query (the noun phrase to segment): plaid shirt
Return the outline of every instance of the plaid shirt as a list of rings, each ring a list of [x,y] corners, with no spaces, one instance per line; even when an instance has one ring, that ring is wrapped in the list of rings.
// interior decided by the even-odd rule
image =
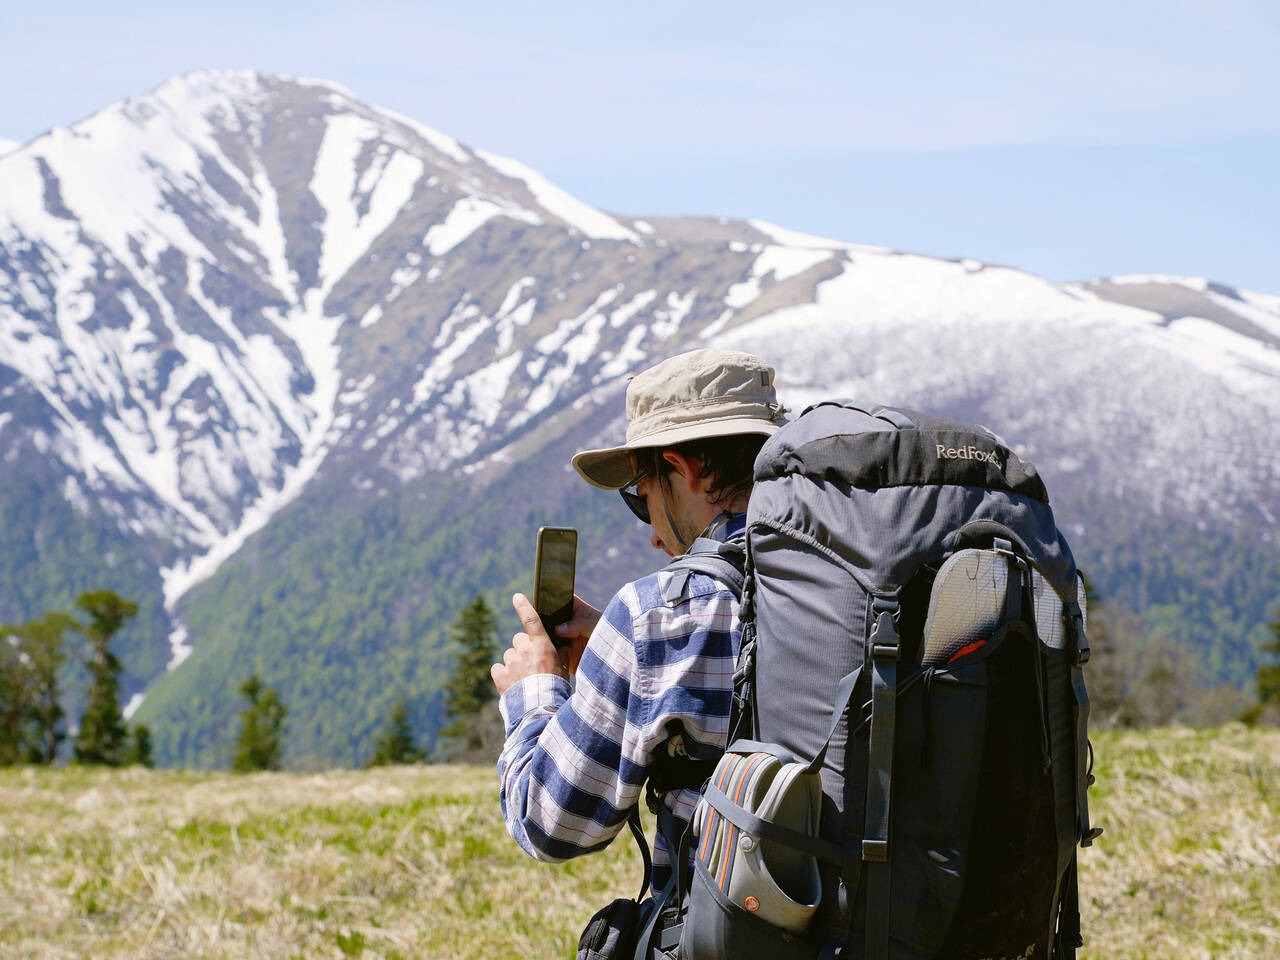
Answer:
[[[499,701],[507,736],[498,764],[502,810],[510,835],[534,858],[554,863],[605,848],[624,825],[630,810],[638,803],[654,757],[679,721],[690,756],[715,756],[726,747],[736,654],[739,645],[738,602],[729,589],[703,573],[690,575],[683,599],[667,604],[662,593],[672,574],[661,570],[621,588],[608,604],[585,649],[573,689],[562,677],[546,674],[528,677],[508,689]],[[683,830],[691,817],[699,792],[681,788],[663,798]],[[670,853],[660,835],[655,838],[652,885],[659,890],[670,874]],[[738,514],[703,534],[724,541],[742,535],[746,516]]]

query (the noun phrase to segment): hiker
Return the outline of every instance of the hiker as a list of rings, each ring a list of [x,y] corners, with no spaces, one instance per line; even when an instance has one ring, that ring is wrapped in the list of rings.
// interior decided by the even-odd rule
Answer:
[[[574,616],[556,632],[574,643],[558,653],[528,599],[518,593],[512,600],[524,628],[492,670],[507,734],[499,765],[502,810],[511,836],[536,860],[559,861],[605,848],[635,812],[647,779],[682,761],[705,764],[704,779],[726,747],[735,659],[740,638],[737,595],[716,578],[701,572],[661,570],[621,587],[602,612],[575,597]],[[578,453],[571,462],[579,474],[594,487],[620,491],[626,506],[651,529],[650,544],[675,558],[686,554],[698,538],[720,543],[742,540],[754,458],[765,440],[780,427],[785,410],[777,401],[772,367],[748,353],[702,349],[668,359],[632,378],[626,393],[627,441],[621,446]],[[673,818],[676,836],[683,833],[698,797],[697,789],[671,789],[660,801]],[[660,891],[670,878],[673,851],[658,833],[650,881]],[[577,666],[576,684],[570,688],[570,668]]]
[[[1076,847],[1089,847],[1102,831],[1090,823],[1086,791],[1093,778],[1084,668],[1089,659],[1083,586],[1038,472],[988,429],[901,408],[834,398],[815,403],[781,428],[766,366],[755,376],[724,358],[708,371],[695,353],[638,376],[628,391],[628,445],[579,455],[574,464],[590,483],[622,493],[673,559],[662,571],[622,588],[601,617],[583,603],[565,635],[579,636],[595,620],[574,692],[565,680],[572,656],[558,657],[526,601],[515,602],[527,627],[494,670],[509,735],[499,766],[508,828],[534,856],[559,859],[603,847],[627,820],[649,859],[634,807],[644,784],[658,827],[655,897],[615,901],[591,919],[578,946],[578,960],[681,958],[685,960],[895,960],[952,957],[1038,957],[1071,960],[1082,943]],[[722,454],[745,448],[747,438],[715,439],[731,429],[766,434],[749,468]]]

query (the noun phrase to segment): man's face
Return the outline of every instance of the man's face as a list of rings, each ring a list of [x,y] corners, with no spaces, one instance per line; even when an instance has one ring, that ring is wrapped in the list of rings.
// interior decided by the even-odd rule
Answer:
[[[698,472],[696,466],[675,452],[663,451],[661,466],[671,472],[661,475],[654,474],[655,464],[651,461],[643,463],[632,457],[632,465],[638,474],[643,470],[649,472],[635,487],[636,494],[645,500],[650,519],[650,545],[673,557],[683,552],[696,536],[706,521],[699,522],[697,512],[699,497],[691,489],[686,479],[686,471]]]
[[[663,500],[662,480],[652,474],[642,479],[635,491],[645,499],[649,511],[650,521],[650,544],[657,549],[662,550],[670,556],[675,556],[676,552],[667,545],[679,542],[671,530]],[[671,510],[675,512],[674,503]]]

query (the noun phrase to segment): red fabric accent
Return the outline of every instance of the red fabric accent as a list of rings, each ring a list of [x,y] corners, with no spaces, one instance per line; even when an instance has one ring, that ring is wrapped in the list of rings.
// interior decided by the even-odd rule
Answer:
[[[947,662],[952,663],[964,656],[974,652],[986,644],[986,639],[981,639],[967,644],[958,650]]]

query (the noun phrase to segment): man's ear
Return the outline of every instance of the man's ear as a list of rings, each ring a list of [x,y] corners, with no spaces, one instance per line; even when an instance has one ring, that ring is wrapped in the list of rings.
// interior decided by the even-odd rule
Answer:
[[[700,461],[673,449],[663,450],[662,456],[664,460],[672,465],[681,482],[690,492],[694,492],[698,489],[699,481],[702,475],[702,465]]]

